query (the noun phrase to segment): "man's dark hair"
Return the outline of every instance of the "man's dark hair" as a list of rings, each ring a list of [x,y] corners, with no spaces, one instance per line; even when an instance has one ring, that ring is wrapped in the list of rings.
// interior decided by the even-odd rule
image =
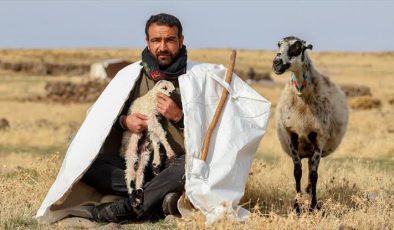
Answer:
[[[161,14],[153,15],[151,16],[146,23],[145,30],[146,37],[148,38],[148,30],[150,25],[154,23],[161,25],[170,26],[168,27],[176,26],[178,29],[178,37],[180,38],[182,37],[182,33],[183,31],[181,23],[179,20],[179,19],[172,15],[164,13],[159,13]]]

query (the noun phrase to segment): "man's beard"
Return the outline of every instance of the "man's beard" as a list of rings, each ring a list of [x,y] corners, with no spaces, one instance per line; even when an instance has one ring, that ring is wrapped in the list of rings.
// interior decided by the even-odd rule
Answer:
[[[165,68],[172,64],[178,57],[180,52],[180,50],[178,50],[178,52],[173,55],[169,52],[171,51],[164,51],[160,52],[155,55],[154,56],[151,52],[152,55],[156,60],[160,68]],[[168,55],[166,60],[162,61],[159,57],[161,55]]]

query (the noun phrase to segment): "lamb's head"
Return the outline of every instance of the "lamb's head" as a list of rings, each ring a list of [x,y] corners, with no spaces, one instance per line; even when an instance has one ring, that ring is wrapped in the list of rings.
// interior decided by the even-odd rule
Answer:
[[[288,70],[295,72],[303,68],[306,59],[307,61],[305,49],[311,49],[314,47],[303,40],[293,36],[289,36],[282,39],[278,42],[278,51],[276,57],[274,58],[272,68],[276,74],[281,74]]]
[[[174,85],[170,81],[164,80],[160,80],[162,81],[157,82],[154,87],[153,89],[156,93],[159,92],[160,92],[168,96],[170,96],[170,95],[175,89]]]

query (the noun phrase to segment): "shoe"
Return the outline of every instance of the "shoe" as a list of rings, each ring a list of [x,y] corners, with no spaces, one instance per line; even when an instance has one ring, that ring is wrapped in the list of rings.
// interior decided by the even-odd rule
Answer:
[[[182,193],[179,193],[174,192],[166,194],[163,200],[162,207],[163,213],[166,215],[178,215],[180,214],[178,209],[177,207],[177,203]]]
[[[97,222],[113,222],[117,223],[135,218],[137,216],[133,209],[129,203],[129,198],[125,198],[111,203],[106,203],[95,206],[92,210],[92,219]]]

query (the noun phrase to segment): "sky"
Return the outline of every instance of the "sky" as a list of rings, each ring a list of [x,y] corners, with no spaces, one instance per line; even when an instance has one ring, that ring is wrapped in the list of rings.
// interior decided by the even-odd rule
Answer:
[[[137,1],[95,0],[85,1],[72,0],[66,1],[24,1],[16,0],[10,1],[0,0],[0,48],[78,48],[82,47],[91,48],[99,47],[120,48],[143,48],[145,44],[145,38],[144,29],[146,20],[152,15],[164,12],[178,16],[184,28],[185,44],[190,49],[209,48],[225,48],[271,50],[276,49],[277,41],[286,36],[293,35],[312,43],[316,51],[394,51],[394,1],[318,1],[211,1]]]

